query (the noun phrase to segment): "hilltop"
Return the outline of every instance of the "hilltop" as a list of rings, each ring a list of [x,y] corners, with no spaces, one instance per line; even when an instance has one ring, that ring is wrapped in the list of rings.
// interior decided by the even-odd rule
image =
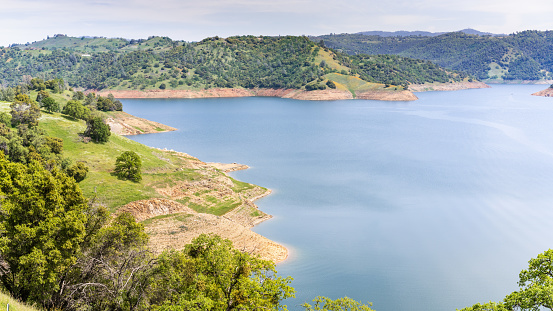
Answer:
[[[318,98],[303,93],[323,90],[337,98],[355,98],[365,90],[388,92],[392,91],[404,92],[411,84],[460,82],[472,81],[473,77],[459,71],[445,69],[430,62],[388,55],[350,56],[314,42],[305,37],[265,37],[243,36],[224,38],[214,37],[195,42],[174,41],[166,37],[151,37],[147,39],[136,40],[58,36],[41,41],[0,49],[0,77],[5,85],[16,85],[29,76],[45,79],[61,78],[72,87],[85,90],[123,92],[121,91],[162,92],[169,90],[190,92],[197,94],[205,90],[222,89],[252,90],[256,89],[287,90],[298,90],[292,98],[305,99]]]
[[[370,32],[354,34],[335,34],[311,37],[314,42],[324,41],[324,45],[351,55],[362,54],[392,54],[407,57],[427,60],[449,69],[466,72],[482,80],[493,82],[503,82],[510,83],[520,81],[527,81],[542,82],[553,79],[553,54],[549,51],[553,50],[553,31],[541,31],[529,30],[507,35],[494,35],[463,31],[436,35],[432,34],[397,36],[376,35]]]

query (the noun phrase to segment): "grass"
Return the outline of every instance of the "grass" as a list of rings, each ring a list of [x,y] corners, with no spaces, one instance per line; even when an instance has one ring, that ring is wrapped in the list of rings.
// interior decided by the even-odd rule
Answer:
[[[83,161],[90,169],[86,179],[79,184],[85,196],[90,198],[95,197],[113,211],[115,208],[133,201],[162,196],[155,191],[154,186],[171,186],[177,180],[192,180],[199,179],[202,175],[191,169],[178,170],[183,160],[168,153],[164,155],[165,161],[158,157],[159,150],[138,143],[124,137],[112,134],[108,143],[101,144],[93,143],[85,143],[79,140],[79,134],[85,131],[85,121],[72,121],[64,118],[59,114],[43,114],[39,126],[46,131],[47,135],[62,138],[64,142],[64,155],[74,161]],[[130,150],[135,152],[142,158],[143,180],[139,183],[119,179],[112,175],[116,158],[123,152]]]
[[[244,182],[236,180],[233,178],[231,178],[231,179],[234,184],[234,185],[232,188],[233,191],[239,193],[248,190],[253,189],[255,186],[251,184]]]
[[[7,304],[9,304],[9,310],[12,311],[37,311],[38,309],[25,305],[25,304],[18,301],[10,296],[11,295],[5,294],[0,292],[0,308],[6,308],[7,310]]]
[[[338,71],[345,70],[348,72],[351,70],[347,67],[342,65],[337,61],[334,58],[334,53],[330,51],[325,51],[324,49],[320,49],[316,57],[315,58],[315,64],[318,65],[324,60],[328,68],[335,69]]]
[[[499,66],[500,65],[494,62],[493,62],[491,63],[490,64],[490,69],[488,72],[488,76],[490,77],[497,76],[497,79],[502,79],[502,78],[507,72],[507,70],[503,69]]]
[[[324,76],[326,79],[334,81],[338,89],[347,90],[353,94],[357,91],[384,90],[385,89],[383,84],[367,82],[355,76],[343,75],[339,73],[331,73]]]
[[[215,205],[202,205],[193,203],[189,203],[188,206],[194,210],[199,213],[207,213],[219,216],[221,216],[241,205],[242,203],[241,201],[233,198],[228,198],[220,201],[218,200],[209,203],[215,203]]]
[[[85,143],[79,135],[83,133],[86,126],[84,121],[69,119],[58,113],[43,113],[38,126],[44,130],[46,135],[63,139],[64,143],[63,157],[71,159],[74,163],[78,161],[84,162],[89,168],[88,176],[78,184],[86,197],[104,205],[112,212],[124,205],[134,201],[155,198],[166,198],[155,190],[175,186],[182,182],[192,182],[216,178],[225,173],[215,170],[207,170],[203,168],[186,168],[189,159],[179,156],[175,153],[162,151],[141,144],[122,136],[112,134],[107,143]],[[190,198],[182,198],[177,201],[199,212],[222,215],[242,204],[241,200],[236,194],[222,197],[211,195],[212,189],[202,189],[193,194],[202,201],[190,202]],[[142,182],[134,182],[117,178],[113,173],[116,159],[122,152],[131,150],[137,153],[142,161]],[[231,179],[233,183],[232,191],[238,193],[257,187],[251,184]],[[0,110],[9,111],[9,103],[0,103]]]

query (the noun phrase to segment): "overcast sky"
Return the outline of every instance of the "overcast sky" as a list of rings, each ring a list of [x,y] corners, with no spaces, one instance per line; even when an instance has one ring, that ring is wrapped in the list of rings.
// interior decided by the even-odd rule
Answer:
[[[39,0],[0,0],[1,23],[0,30],[0,45],[6,46],[12,43],[25,43],[44,39],[49,35],[60,33],[72,36],[95,36],[132,38],[137,39],[153,35],[166,36],[176,40],[196,41],[215,35],[226,37],[234,35],[316,35],[332,33],[351,33],[374,30],[394,31],[401,30],[452,31],[470,28],[493,33],[511,33],[528,29],[547,30],[553,29],[553,0],[545,0],[350,0],[346,1],[332,0]]]

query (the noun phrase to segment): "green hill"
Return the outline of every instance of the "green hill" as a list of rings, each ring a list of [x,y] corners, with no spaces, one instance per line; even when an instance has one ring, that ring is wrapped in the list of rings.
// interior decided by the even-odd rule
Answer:
[[[437,36],[394,36],[384,37],[372,35],[354,34],[345,34],[310,37],[315,42],[323,41],[325,45],[351,55],[362,54],[393,54],[406,57],[428,60],[446,68],[466,72],[480,79],[509,80],[530,80],[553,79],[553,31],[536,31],[530,30],[503,36],[496,36],[468,34],[460,32],[450,33]]]
[[[392,59],[382,56],[361,60],[319,45],[304,37],[263,37],[245,36],[225,38],[214,37],[193,43],[172,40],[165,37],[152,37],[147,40],[133,40],[58,36],[30,44],[0,49],[0,77],[5,85],[18,85],[27,75],[44,79],[61,78],[73,87],[85,89],[121,89],[126,90],[173,89],[193,90],[215,88],[280,88],[303,89],[309,84],[311,89],[327,88],[321,82],[327,74],[336,73],[361,78],[367,82],[394,85],[407,85],[411,83],[460,81],[468,76],[435,66],[429,71],[417,61],[403,57]]]

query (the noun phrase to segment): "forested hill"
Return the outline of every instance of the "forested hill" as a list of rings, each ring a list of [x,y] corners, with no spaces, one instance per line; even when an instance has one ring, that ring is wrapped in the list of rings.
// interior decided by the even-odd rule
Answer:
[[[502,36],[484,36],[468,34],[460,32],[449,33],[438,36],[395,36],[391,37],[371,36],[360,34],[346,34],[311,37],[314,42],[319,42],[323,40],[325,45],[352,55],[364,53],[369,54],[394,54],[406,57],[428,60],[446,68],[467,72],[481,79],[528,80],[553,79],[553,31],[524,31],[518,33]]]
[[[151,37],[145,40],[108,39],[104,38],[78,38],[59,35],[42,41],[0,49],[0,78],[4,86],[17,84],[30,76],[47,80],[60,77],[71,86],[87,89],[129,89],[133,90],[164,89],[255,88],[286,88],[311,90],[337,87],[330,77],[356,76],[368,82],[399,86],[406,86],[412,83],[461,81],[471,79],[467,74],[444,69],[429,62],[386,55],[359,57],[351,57],[346,54],[337,53],[304,37],[287,36],[283,37],[262,37],[246,36],[223,38],[215,37],[192,43],[172,40],[166,37]]]

